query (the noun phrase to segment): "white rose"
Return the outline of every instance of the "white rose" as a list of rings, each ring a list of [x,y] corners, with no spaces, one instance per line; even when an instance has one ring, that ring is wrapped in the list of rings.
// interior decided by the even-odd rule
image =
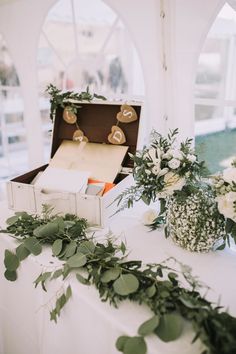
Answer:
[[[236,192],[229,192],[222,196],[218,196],[216,199],[216,200],[218,204],[218,209],[221,214],[222,214],[227,218],[229,218],[236,222],[236,215],[234,203],[236,202]]]
[[[226,182],[231,183],[234,181],[235,183],[236,181],[236,168],[232,167],[233,168],[228,168],[223,171],[223,178]]]
[[[183,154],[180,150],[174,149],[176,150],[172,150],[172,154],[173,158],[181,160],[183,158]]]
[[[196,157],[197,156],[191,154],[187,155],[187,159],[191,162],[194,163],[196,161]]]
[[[157,218],[159,213],[154,209],[150,209],[148,210],[143,214],[142,219],[142,223],[145,225],[149,225],[153,224],[154,220]]]
[[[168,162],[168,166],[172,169],[177,169],[180,165],[180,161],[177,159],[174,158],[172,159]]]
[[[166,174],[165,174],[164,178],[165,186],[163,192],[168,194],[169,195],[174,194],[172,193],[176,190],[182,190],[183,186],[187,183],[186,182],[185,178],[181,177],[173,172],[172,173],[171,171]]]

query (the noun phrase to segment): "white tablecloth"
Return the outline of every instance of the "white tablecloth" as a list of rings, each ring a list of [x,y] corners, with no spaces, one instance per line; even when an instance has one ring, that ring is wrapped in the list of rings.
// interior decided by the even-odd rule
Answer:
[[[18,271],[18,278],[16,282],[8,282],[3,275],[4,269],[3,260],[5,248],[14,249],[16,245],[16,241],[8,236],[0,233],[0,354],[113,354],[118,352],[115,348],[115,341],[120,334],[136,335],[139,325],[150,317],[149,310],[127,301],[121,304],[119,310],[112,308],[109,304],[101,302],[96,290],[91,286],[85,286],[72,279],[68,281],[72,287],[73,296],[62,312],[57,324],[49,321],[49,311],[55,302],[56,294],[61,287],[60,279],[49,283],[47,294],[39,286],[36,290],[32,283],[42,270],[51,270],[55,268],[55,259],[51,257],[50,248],[46,249],[39,257],[30,257],[22,263]],[[130,258],[135,259],[141,259],[145,262],[159,262],[171,256],[192,267],[193,273],[199,276],[201,280],[212,288],[207,296],[209,300],[218,301],[227,308],[232,315],[236,316],[236,303],[235,299],[236,285],[234,280],[236,271],[236,252],[231,250],[206,254],[193,254],[178,247],[169,239],[165,239],[161,232],[148,232],[147,228],[141,225],[138,216],[139,212],[132,210],[119,215],[111,224],[111,229],[122,238],[126,239],[128,247],[131,251]],[[191,344],[193,333],[190,326],[186,325],[184,333],[177,341],[166,344],[153,335],[148,337],[148,354],[201,354],[201,343]],[[0,206],[0,225],[4,226],[4,221],[11,213],[2,202]]]

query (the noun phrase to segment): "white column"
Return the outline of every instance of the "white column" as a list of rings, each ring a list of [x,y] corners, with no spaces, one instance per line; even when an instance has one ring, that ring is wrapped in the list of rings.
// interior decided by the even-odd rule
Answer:
[[[29,164],[31,168],[35,167],[43,163],[43,144],[41,120],[39,111],[38,96],[37,61],[37,53],[39,36],[43,22],[50,8],[57,0],[47,0],[41,1],[23,0],[21,1],[9,2],[5,3],[0,6],[0,30],[3,34],[5,39],[19,78],[24,102],[24,122],[26,130],[28,150],[29,160]]]

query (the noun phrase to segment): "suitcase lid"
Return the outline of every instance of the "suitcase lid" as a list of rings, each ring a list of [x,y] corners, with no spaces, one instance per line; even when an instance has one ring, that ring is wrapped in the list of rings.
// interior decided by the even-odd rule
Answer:
[[[89,142],[104,144],[111,144],[108,140],[108,136],[111,132],[112,126],[117,126],[122,129],[126,138],[126,142],[120,145],[128,146],[128,152],[134,154],[136,150],[138,142],[138,135],[142,104],[141,102],[132,101],[128,102],[122,101],[106,101],[96,100],[89,102],[68,99],[63,101],[63,107],[58,105],[55,110],[51,154],[51,158],[52,158],[64,139],[65,140],[73,140],[74,132],[79,129],[83,131]],[[118,122],[117,115],[121,110],[121,105],[129,105],[135,110],[138,119],[129,123]],[[70,107],[71,103],[74,106],[78,107],[76,114],[77,122],[73,124],[67,123],[63,118],[64,107]],[[133,162],[127,154],[123,162],[122,166],[127,167],[133,167]]]

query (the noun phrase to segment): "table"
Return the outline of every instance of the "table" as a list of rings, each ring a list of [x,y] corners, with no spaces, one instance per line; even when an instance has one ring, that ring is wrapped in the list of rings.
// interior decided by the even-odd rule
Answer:
[[[50,322],[49,317],[50,304],[55,302],[55,294],[61,286],[60,279],[50,282],[47,293],[39,287],[35,289],[32,283],[41,271],[55,267],[55,259],[51,257],[51,252],[49,248],[45,248],[44,252],[37,257],[30,257],[22,263],[18,272],[19,276],[16,282],[7,282],[3,276],[4,264],[3,266],[4,249],[15,249],[16,241],[7,235],[0,234],[0,354],[115,354],[119,353],[115,348],[115,341],[120,334],[136,335],[139,325],[144,321],[150,318],[150,310],[128,301],[123,302],[118,310],[105,303],[101,302],[95,289],[91,286],[85,286],[74,280],[69,280],[72,288],[73,296],[65,307],[57,324]],[[228,249],[207,254],[194,254],[186,251],[177,246],[169,239],[165,239],[161,231],[149,232],[147,228],[140,223],[140,209],[126,211],[118,216],[111,224],[111,230],[127,242],[128,247],[131,251],[130,258],[135,259],[141,259],[145,262],[159,262],[171,256],[192,267],[193,273],[199,276],[201,280],[211,287],[207,298],[216,302],[220,299],[221,304],[228,308],[230,313],[236,317],[236,303],[235,299],[236,285],[234,281],[236,269],[236,252]],[[183,336],[174,342],[164,343],[154,335],[148,336],[148,354],[201,354],[201,345],[198,341],[192,346],[191,341],[193,334],[190,325],[186,324]],[[4,203],[0,203],[0,225],[4,226],[4,220],[12,214]]]

